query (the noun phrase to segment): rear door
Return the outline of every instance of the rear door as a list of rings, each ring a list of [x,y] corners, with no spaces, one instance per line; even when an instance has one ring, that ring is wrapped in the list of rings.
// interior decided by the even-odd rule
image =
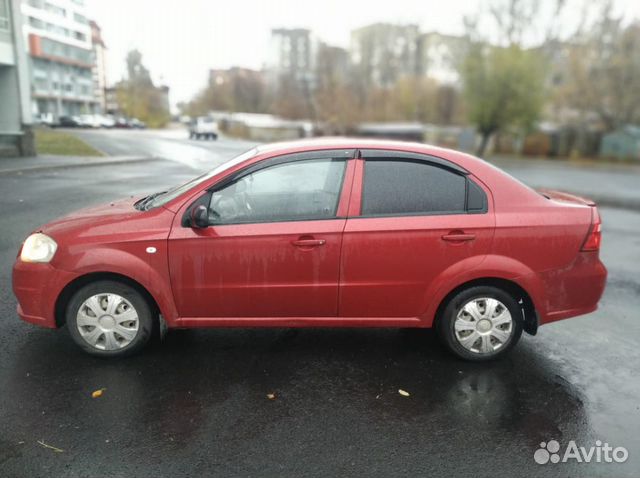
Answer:
[[[429,304],[429,296],[437,287],[440,280],[461,270],[471,268],[480,263],[491,247],[495,222],[486,191],[477,180],[468,176],[465,171],[446,161],[417,154],[378,150],[361,151],[362,159],[358,160],[350,210],[343,239],[339,313],[341,317],[402,318],[417,318],[424,312]]]
[[[281,156],[257,164],[216,186],[194,203],[206,205],[209,210],[209,228],[192,228],[187,224],[174,224],[169,239],[169,262],[172,286],[180,318],[198,319],[234,317],[257,318],[310,317],[337,317],[340,250],[348,200],[342,191],[350,191],[353,174],[347,172],[354,150],[330,150]],[[188,218],[188,208],[180,214]]]

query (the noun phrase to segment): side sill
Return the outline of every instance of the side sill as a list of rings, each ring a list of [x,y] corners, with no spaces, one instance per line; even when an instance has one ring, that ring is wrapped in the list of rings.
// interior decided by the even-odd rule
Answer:
[[[175,328],[210,328],[223,327],[227,328],[234,327],[278,327],[293,328],[316,327],[360,327],[383,328],[425,328],[425,322],[416,317],[404,318],[375,318],[343,317],[248,317],[194,318],[178,318],[171,326]]]

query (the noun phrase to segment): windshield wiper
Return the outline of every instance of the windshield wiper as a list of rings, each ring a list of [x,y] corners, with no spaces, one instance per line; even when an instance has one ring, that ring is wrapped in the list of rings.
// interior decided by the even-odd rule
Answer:
[[[150,206],[153,200],[157,197],[165,193],[167,191],[161,191],[163,192],[158,192],[150,195],[144,198],[137,203],[136,202],[136,207],[140,210],[147,210],[148,206]]]

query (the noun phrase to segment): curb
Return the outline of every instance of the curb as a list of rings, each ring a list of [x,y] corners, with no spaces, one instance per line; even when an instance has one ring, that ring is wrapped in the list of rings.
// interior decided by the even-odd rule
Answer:
[[[162,158],[152,157],[125,157],[115,158],[111,159],[105,160],[87,160],[80,162],[75,162],[56,164],[29,166],[20,168],[6,169],[0,169],[0,175],[20,174],[25,173],[61,169],[65,169],[85,167],[91,167],[148,162],[162,160]]]

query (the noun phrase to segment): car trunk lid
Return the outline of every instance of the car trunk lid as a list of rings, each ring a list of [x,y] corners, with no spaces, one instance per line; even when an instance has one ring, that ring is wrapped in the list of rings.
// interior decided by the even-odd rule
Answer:
[[[573,194],[561,191],[548,189],[537,189],[538,192],[547,198],[551,200],[563,202],[588,206],[596,206],[596,204],[593,200],[586,198]]]

